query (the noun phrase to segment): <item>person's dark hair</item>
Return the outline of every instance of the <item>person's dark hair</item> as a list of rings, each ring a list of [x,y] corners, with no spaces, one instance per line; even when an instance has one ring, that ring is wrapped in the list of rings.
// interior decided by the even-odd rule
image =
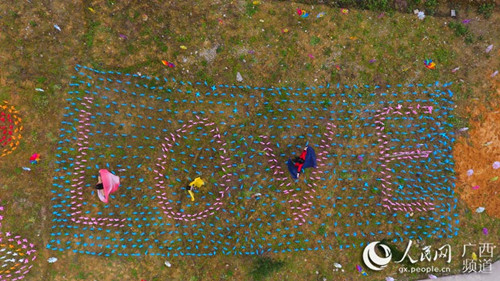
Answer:
[[[305,161],[301,158],[297,156],[298,157],[295,157],[293,161],[297,163],[303,164],[304,162]]]
[[[189,190],[187,191],[191,190],[192,187],[189,185],[187,185],[186,188],[186,190]]]
[[[103,189],[104,188],[102,183],[99,183],[95,185],[95,189]]]

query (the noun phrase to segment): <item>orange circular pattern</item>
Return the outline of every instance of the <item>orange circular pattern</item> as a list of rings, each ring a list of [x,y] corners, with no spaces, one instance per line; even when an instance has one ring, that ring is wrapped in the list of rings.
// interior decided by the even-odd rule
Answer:
[[[6,156],[11,153],[19,146],[20,140],[22,138],[21,133],[23,127],[21,124],[21,118],[20,118],[17,110],[6,102],[0,106],[0,157]]]

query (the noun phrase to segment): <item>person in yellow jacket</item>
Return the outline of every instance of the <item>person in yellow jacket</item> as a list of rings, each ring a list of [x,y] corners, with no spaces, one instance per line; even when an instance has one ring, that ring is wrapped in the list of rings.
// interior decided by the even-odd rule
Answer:
[[[199,188],[204,185],[204,181],[199,177],[196,177],[186,188],[191,197],[191,201],[194,201],[194,192],[193,194],[194,187]]]

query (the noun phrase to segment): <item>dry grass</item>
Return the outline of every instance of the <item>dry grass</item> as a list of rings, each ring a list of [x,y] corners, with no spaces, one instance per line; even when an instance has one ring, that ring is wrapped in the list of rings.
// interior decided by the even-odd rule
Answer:
[[[368,11],[352,11],[344,16],[337,10],[320,6],[304,7],[300,4],[265,2],[255,8],[246,1],[198,1],[150,2],[146,4],[107,0],[81,4],[67,1],[2,3],[0,45],[0,100],[7,100],[19,110],[24,122],[23,140],[15,153],[0,159],[0,187],[2,191],[2,204],[6,209],[2,228],[27,238],[37,245],[39,257],[27,280],[243,280],[248,279],[253,265],[253,257],[220,255],[210,258],[171,258],[172,268],[162,266],[164,259],[146,256],[139,258],[103,258],[50,251],[43,248],[50,240],[52,221],[51,194],[59,129],[73,67],[78,63],[102,69],[111,69],[195,81],[206,81],[210,84],[234,84],[238,70],[250,85],[302,87],[325,84],[403,84],[415,82],[427,83],[454,81],[452,89],[455,94],[457,126],[470,118],[465,106],[474,98],[478,104],[488,100],[486,111],[498,108],[498,99],[494,97],[488,77],[500,65],[498,57],[499,17],[497,12],[488,20],[473,20],[469,25],[473,40],[469,44],[445,25],[451,19],[427,17],[425,21],[418,21],[414,15],[398,14],[382,16]],[[285,262],[285,266],[268,279],[278,280],[360,280],[353,265],[360,264],[361,249],[333,250],[270,255]],[[470,241],[483,242],[482,226],[491,229],[487,240],[498,245],[499,221],[473,213],[459,202],[458,210],[461,230],[455,239],[423,241],[436,247],[448,243],[453,245],[454,257],[452,265],[455,271],[461,271],[461,246]],[[395,265],[379,274],[369,272],[371,281],[391,275],[399,280],[413,280],[424,275],[397,275]],[[29,174],[21,170],[33,152],[42,153],[42,161]],[[432,71],[425,68],[422,61],[427,58],[435,59],[438,67]],[[296,8],[304,8],[311,13],[308,19],[299,18],[295,13]],[[176,68],[166,68],[160,63],[162,59],[174,62]],[[345,272],[334,271],[333,262],[344,264]],[[59,257],[58,263],[50,265],[45,260],[51,256]],[[483,50],[490,44],[496,45],[491,54],[485,54]],[[461,18],[475,18],[474,14],[460,13]],[[317,19],[315,15],[321,11],[327,12],[325,17]],[[454,74],[450,71],[459,65],[461,69]],[[58,24],[63,31],[56,31],[53,24]],[[44,93],[35,92],[36,87],[45,89]],[[281,32],[288,27],[289,33]]]

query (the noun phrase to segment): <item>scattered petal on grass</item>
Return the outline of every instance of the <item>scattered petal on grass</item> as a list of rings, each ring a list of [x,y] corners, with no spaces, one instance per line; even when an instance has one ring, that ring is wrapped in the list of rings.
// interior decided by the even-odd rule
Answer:
[[[472,255],[471,255],[473,260],[478,260],[477,254],[474,252],[473,251]]]
[[[44,89],[40,88],[35,88],[35,90],[40,92],[44,92]]]
[[[469,169],[467,172],[467,176],[470,176],[468,177],[472,176],[474,172],[473,169]]]
[[[165,264],[164,262],[165,266],[170,267],[172,266],[170,262],[169,261],[165,261]]]
[[[385,14],[383,11],[382,13],[378,15],[378,18],[382,18]]]
[[[484,142],[483,146],[488,146],[492,144],[494,142],[490,141],[485,143]]]
[[[357,157],[359,161],[363,161],[363,157],[361,155],[357,155],[359,156]]]
[[[500,161],[495,161],[492,166],[494,170],[495,169],[499,169],[500,167]]]
[[[497,69],[496,71],[492,73],[491,78],[495,77],[499,72]]]
[[[93,8],[89,7],[88,6],[88,10],[92,12],[93,13],[95,13],[95,10]]]
[[[187,50],[187,47],[183,45],[181,45],[180,48],[184,50]]]
[[[470,128],[467,127],[465,127],[458,130],[461,132],[463,132],[468,130]]]
[[[252,1],[253,5],[258,5],[262,2],[258,1],[253,1],[253,3]]]
[[[493,44],[489,45],[486,49],[485,52],[488,53],[493,49]]]
[[[317,18],[320,18],[324,16],[325,14],[325,12],[320,12],[319,14],[318,12]]]
[[[58,30],[59,31],[61,31],[61,28],[56,24],[54,24],[54,28]]]
[[[418,19],[423,20],[425,17],[425,13],[421,11],[417,14]]]
[[[489,180],[493,182],[496,181],[497,181],[499,177],[497,176],[494,177]]]
[[[431,279],[436,279],[438,278],[434,275],[430,274],[427,276]]]
[[[255,51],[253,50],[249,50],[248,53],[251,54],[255,54]]]
[[[284,33],[288,33],[289,31],[289,29],[287,28],[285,28],[281,30],[283,34]]]
[[[483,228],[483,230],[482,231],[484,235],[488,235],[489,231],[488,232],[488,228]]]
[[[477,213],[481,213],[485,211],[485,208],[483,207],[478,207],[476,210]]]
[[[119,34],[119,37],[122,39],[127,39],[127,36],[123,34]]]
[[[55,257],[50,257],[47,261],[50,263],[55,263],[58,259]]]
[[[470,23],[471,20],[470,19],[466,19],[461,22],[464,24],[466,24]]]
[[[342,68],[338,65],[335,65],[335,67],[338,71],[339,70]]]
[[[242,82],[243,80],[242,76],[239,71],[238,73],[237,71],[236,79],[238,82]]]
[[[314,56],[312,54],[308,54],[308,57],[312,59],[314,59]]]
[[[372,59],[368,62],[371,63],[373,63],[377,61],[376,59]]]
[[[341,13],[346,15],[347,14],[349,13],[349,10],[344,8],[342,10],[341,8]]]
[[[32,170],[28,167],[22,167],[23,170],[27,171],[31,171]]]
[[[342,265],[338,263],[334,263],[334,266],[337,268],[342,268]]]
[[[388,281],[394,281],[394,278],[393,278],[389,276],[390,277],[386,277],[385,280]]]
[[[455,68],[450,72],[454,73],[460,69],[460,67],[457,67]]]
[[[480,186],[478,185],[476,185],[471,188],[474,190],[476,190],[480,188]]]

